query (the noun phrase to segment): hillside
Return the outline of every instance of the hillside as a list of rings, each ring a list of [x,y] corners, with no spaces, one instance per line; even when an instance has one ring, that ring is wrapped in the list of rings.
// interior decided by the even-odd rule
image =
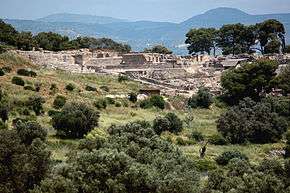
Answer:
[[[120,107],[113,104],[107,106],[107,108],[100,110],[100,124],[98,128],[105,131],[112,124],[123,124],[139,120],[146,120],[151,122],[158,116],[164,115],[169,112],[174,112],[183,120],[193,117],[190,123],[185,124],[185,128],[181,133],[177,135],[166,132],[162,138],[169,139],[178,145],[177,138],[181,137],[188,145],[179,144],[181,149],[188,155],[198,158],[200,145],[190,140],[190,136],[193,131],[201,132],[203,136],[208,139],[217,134],[216,121],[220,115],[225,109],[215,106],[210,109],[194,109],[190,110],[183,108],[186,101],[183,97],[170,97],[166,99],[177,109],[173,111],[169,109],[164,110],[152,109],[140,109],[137,104],[132,103],[125,98],[118,98],[133,92],[138,92],[139,89],[144,87],[137,82],[131,81],[123,82],[119,82],[116,76],[88,74],[73,74],[66,71],[42,69],[32,64],[28,61],[19,56],[9,53],[0,54],[0,68],[9,66],[12,67],[12,71],[4,76],[0,77],[0,87],[4,89],[9,95],[16,105],[32,96],[39,95],[45,99],[44,108],[45,113],[40,116],[31,115],[30,118],[35,119],[49,130],[49,143],[53,159],[58,160],[64,160],[68,156],[66,155],[77,143],[77,141],[66,140],[60,139],[55,136],[55,131],[51,124],[51,118],[48,114],[49,110],[54,110],[53,106],[53,102],[56,96],[60,95],[66,97],[68,102],[78,101],[82,101],[92,105],[97,101],[106,97],[115,97],[115,103],[121,103]],[[207,161],[212,163],[218,154],[224,151],[232,149],[236,149],[244,153],[254,162],[258,162],[264,159],[268,155],[271,150],[283,148],[283,143],[276,144],[254,145],[253,144],[245,145],[230,145],[222,146],[210,144],[208,148],[208,156]],[[30,85],[41,84],[40,92],[25,90],[24,87],[15,85],[11,83],[11,79],[17,75],[16,71],[22,68],[28,68],[33,69],[37,74],[37,78],[20,76],[25,81],[25,85]],[[8,125],[11,125],[14,118],[23,116],[18,106],[11,114]],[[76,86],[76,90],[69,92],[65,87],[70,83]],[[96,92],[88,91],[84,88],[88,85],[98,88]],[[56,93],[51,93],[51,85],[56,83],[57,87]],[[109,90],[101,89],[105,85]]]
[[[234,23],[254,24],[269,19],[277,19],[285,25],[286,31],[290,32],[290,13],[280,14],[251,15],[237,9],[226,8],[217,8],[206,12],[203,14],[195,16],[183,22],[179,23],[143,21],[132,22],[94,16],[58,14],[50,16],[37,20],[12,20],[8,19],[4,21],[13,25],[18,31],[32,31],[34,34],[42,31],[51,31],[74,37],[81,35],[85,36],[102,37],[108,37],[121,42],[125,42],[130,44],[134,50],[142,50],[146,47],[156,44],[163,44],[173,50],[178,54],[187,54],[187,49],[178,47],[184,43],[186,33],[192,28],[209,27],[220,27],[225,24]],[[288,32],[285,40],[290,44],[290,34]]]
[[[188,108],[188,99],[181,96],[152,96],[146,99],[128,100],[129,93],[136,93],[145,86],[137,82],[111,75],[89,74],[80,74],[57,70],[43,69],[18,55],[8,52],[0,54],[0,116],[0,139],[1,163],[1,184],[5,193],[15,189],[22,193],[58,193],[62,192],[77,193],[89,193],[102,191],[106,193],[117,192],[201,193],[210,192],[227,188],[229,193],[242,187],[242,192],[263,192],[274,189],[271,193],[289,193],[289,182],[290,162],[284,159],[283,152],[286,144],[282,135],[274,141],[260,144],[247,141],[239,144],[230,143],[218,129],[218,121],[229,112],[237,113],[217,99],[207,108]],[[229,119],[244,120],[239,122],[245,128],[238,126],[233,136],[244,137],[237,129],[252,129],[251,125],[257,125],[257,137],[262,136],[267,138],[277,130],[274,126],[287,130],[282,118],[275,113],[268,117],[270,107],[270,103],[258,110],[257,118],[262,120],[256,120],[250,123],[246,119],[253,120],[255,108],[243,107],[246,113],[241,116],[228,116]],[[164,100],[164,109],[157,106],[146,106],[147,102]],[[289,117],[290,101],[282,109],[284,114]],[[68,135],[86,130],[81,137],[72,137]],[[40,178],[31,184],[31,179],[36,176]],[[210,185],[213,181],[217,184],[217,188]],[[268,125],[272,119],[275,126]],[[23,182],[26,186],[19,185],[19,181]],[[16,181],[15,186],[9,186]],[[235,128],[228,126],[231,130]]]

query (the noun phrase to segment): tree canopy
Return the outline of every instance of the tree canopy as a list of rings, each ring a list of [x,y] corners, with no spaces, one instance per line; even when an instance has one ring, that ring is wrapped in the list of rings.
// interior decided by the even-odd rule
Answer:
[[[157,136],[148,123],[144,122],[135,122],[120,126],[111,126],[108,130],[109,136],[106,138],[99,138],[89,141],[84,141],[80,147],[80,150],[71,155],[68,164],[65,168],[59,170],[41,183],[33,193],[45,193],[50,189],[54,189],[56,186],[62,189],[68,189],[80,193],[103,192],[103,193],[120,192],[137,193],[135,192],[146,193],[158,192],[161,193],[191,193],[196,192],[199,179],[199,177],[196,171],[194,162],[181,153],[179,149]],[[53,187],[49,188],[48,183]]]
[[[189,54],[204,53],[210,54],[213,49],[214,53],[217,48],[219,48],[225,56],[230,54],[235,55],[243,53],[251,53],[255,50],[259,50],[262,54],[273,53],[278,53],[286,51],[285,40],[285,30],[284,25],[280,22],[276,20],[271,19],[263,22],[252,25],[247,26],[243,24],[239,23],[235,24],[228,24],[223,26],[219,29],[209,28],[191,29],[186,35],[186,39],[185,43],[189,45],[188,48]]]
[[[151,48],[148,48],[144,49],[144,52],[147,53],[153,53],[168,54],[172,54],[173,52],[164,46],[161,45],[157,45]]]
[[[4,44],[16,47],[17,49],[26,50],[31,50],[34,48],[40,48],[51,51],[60,51],[64,50],[85,48],[96,49],[103,49],[112,50],[123,53],[131,52],[131,48],[128,44],[119,43],[111,39],[107,38],[82,37],[79,37],[73,40],[70,40],[69,37],[61,35],[57,33],[51,32],[41,32],[34,36],[31,32],[19,32],[13,28],[10,24],[6,24],[5,22],[0,19],[0,44]]]
[[[242,98],[249,97],[255,100],[259,100],[267,93],[271,92],[274,87],[274,80],[276,75],[276,71],[278,67],[278,63],[274,61],[264,60],[259,60],[259,61],[242,65],[240,68],[235,69],[231,69],[223,73],[221,79],[221,85],[224,91],[225,101],[230,104],[237,104]]]

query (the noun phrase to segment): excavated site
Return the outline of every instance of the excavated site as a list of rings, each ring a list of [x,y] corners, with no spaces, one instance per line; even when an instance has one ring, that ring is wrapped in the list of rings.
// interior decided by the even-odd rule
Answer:
[[[152,53],[134,53],[122,54],[115,52],[103,50],[97,50],[81,49],[83,50],[63,51],[59,52],[43,51],[14,51],[30,60],[37,65],[39,65],[45,68],[56,69],[60,69],[75,73],[115,74],[116,75],[120,74],[125,75],[134,80],[150,86],[150,88],[159,89],[163,94],[172,95],[181,94],[189,96],[197,92],[198,88],[202,86],[210,89],[212,93],[218,94],[221,90],[220,85],[220,79],[222,71],[230,67],[237,66],[242,62],[250,60],[250,58],[232,58],[228,60],[224,58],[214,58],[206,55],[202,56],[181,56]]]

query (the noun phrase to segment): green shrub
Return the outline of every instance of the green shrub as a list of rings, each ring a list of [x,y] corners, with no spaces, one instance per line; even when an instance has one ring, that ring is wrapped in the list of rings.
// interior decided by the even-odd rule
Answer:
[[[40,127],[42,126],[36,122],[31,121],[27,121],[23,122],[22,121],[18,121],[15,127],[18,134],[22,142],[23,143],[29,145],[33,142],[33,140],[37,138],[43,140],[41,141],[45,141],[46,140],[47,132],[44,128]]]
[[[12,83],[16,85],[22,86],[26,85],[25,84],[24,80],[20,77],[14,76],[12,79]]]
[[[29,98],[26,104],[30,109],[34,111],[37,116],[41,114],[42,112],[43,114],[43,106],[42,106],[45,101],[41,96],[33,96],[29,97]]]
[[[154,130],[156,134],[160,135],[163,131],[168,131],[172,133],[179,133],[183,128],[183,124],[182,120],[177,117],[174,113],[169,113],[164,116],[166,117],[157,117],[153,122],[153,130]]]
[[[34,87],[30,85],[26,85],[25,87],[24,85],[24,90],[36,91],[35,90],[35,88]]]
[[[115,103],[115,99],[110,97],[106,97],[107,104],[112,105],[116,104]]]
[[[52,84],[51,84],[50,88],[50,92],[51,94],[55,94],[58,90],[58,88],[56,84],[54,83]]]
[[[158,108],[163,109],[165,108],[165,102],[162,96],[156,95],[154,95],[150,97],[150,102],[153,106]]]
[[[105,86],[101,86],[100,89],[106,92],[109,92],[110,91],[109,87],[104,85]]]
[[[18,75],[25,76],[36,77],[37,75],[35,72],[29,69],[18,69],[17,72]]]
[[[178,133],[182,131],[183,127],[183,123],[182,121],[176,114],[172,113],[169,113],[165,115],[165,117],[169,122],[169,131],[173,133]]]
[[[122,105],[122,103],[118,101],[115,103],[115,107],[121,107]]]
[[[54,116],[52,118],[52,123],[53,127],[57,130],[57,135],[63,138],[82,138],[89,132],[97,126],[98,126],[99,116],[99,112],[98,112],[93,108],[84,103],[79,103],[73,102],[75,103],[69,103],[64,106],[61,111]]]
[[[26,127],[21,128],[21,132],[14,131],[15,129],[0,130],[0,150],[1,160],[0,164],[1,172],[0,193],[10,193],[14,192],[21,193],[26,193],[33,189],[35,185],[39,184],[45,177],[49,170],[50,164],[50,154],[45,143],[38,138],[43,136],[38,134],[38,131],[34,131],[34,127]],[[29,142],[33,140],[31,144],[26,144],[22,142]]]
[[[144,99],[146,100],[142,100],[140,103],[140,108],[145,109],[152,108],[153,106],[150,100],[148,99]]]
[[[59,95],[55,98],[55,99],[53,103],[53,107],[56,109],[60,109],[61,108],[65,105],[66,101],[66,97]]]
[[[10,73],[12,70],[12,68],[8,66],[5,66],[1,68],[5,73]]]
[[[85,90],[88,91],[96,92],[97,90],[98,89],[94,86],[90,85],[86,85]]]
[[[58,114],[59,112],[59,111],[52,109],[48,111],[48,115],[51,117],[52,117]]]
[[[164,131],[169,131],[170,123],[168,119],[166,118],[161,117],[157,117],[153,122],[153,129],[157,135],[159,135]]]
[[[106,109],[107,107],[107,100],[105,99],[98,99],[98,100],[94,102],[94,106],[98,109]]]
[[[269,104],[261,102],[257,103],[249,98],[245,98],[239,105],[231,108],[218,119],[217,124],[217,128],[219,132],[233,144],[240,144],[249,141],[253,143],[263,143],[276,142],[282,138],[282,136],[287,129],[287,121],[272,110]]]
[[[0,76],[4,76],[5,75],[5,71],[2,69],[0,69]]]
[[[21,109],[20,113],[19,111],[20,115],[29,116],[31,115],[30,112],[31,111],[27,108],[21,108]]]
[[[165,102],[162,96],[156,95],[154,95],[149,98],[142,101],[141,100],[140,107],[144,109],[145,109],[153,107],[156,107],[160,109],[164,109],[165,107]]]
[[[71,91],[73,91],[76,87],[74,84],[70,83],[67,85],[66,84],[66,88],[65,86],[66,90]]]
[[[197,131],[193,131],[191,134],[190,138],[198,142],[205,140],[204,139],[204,137],[202,133]]]
[[[205,108],[209,108],[212,103],[213,103],[213,99],[212,95],[209,90],[210,89],[204,88],[199,88],[199,89],[196,95],[193,95],[188,101],[188,106],[192,108],[199,108],[197,107]]]
[[[138,102],[137,101],[137,94],[135,93],[130,93],[129,96],[129,101],[133,102],[134,103]]]
[[[214,145],[227,145],[228,143],[228,141],[220,134],[215,134],[209,137],[209,142]]]
[[[240,152],[238,151],[228,151],[224,152],[216,158],[216,162],[220,165],[227,165],[231,160],[235,158],[236,159],[244,160],[248,160],[248,157]]]
[[[216,162],[212,160],[202,159],[196,159],[195,162],[196,168],[201,172],[209,172],[207,171],[213,170],[217,168]]]
[[[129,80],[128,76],[123,75],[119,75],[118,78],[118,82],[124,82]]]

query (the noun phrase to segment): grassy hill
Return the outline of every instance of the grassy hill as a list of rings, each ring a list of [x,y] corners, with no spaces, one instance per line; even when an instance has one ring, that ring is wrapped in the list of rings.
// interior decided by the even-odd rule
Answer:
[[[17,105],[34,95],[41,95],[45,100],[44,109],[45,113],[40,116],[31,116],[48,129],[49,136],[48,141],[50,150],[52,150],[52,158],[55,160],[65,160],[68,153],[77,146],[79,140],[68,140],[60,139],[55,136],[55,131],[51,124],[51,119],[48,114],[48,111],[53,109],[53,101],[58,94],[66,97],[69,101],[83,101],[92,105],[96,100],[110,96],[116,96],[115,101],[122,105],[119,107],[113,104],[108,106],[106,109],[100,110],[100,116],[99,127],[91,132],[87,137],[92,137],[96,134],[102,132],[106,133],[106,129],[113,124],[119,125],[138,120],[146,120],[152,122],[157,116],[161,116],[173,111],[183,120],[187,120],[185,122],[183,131],[178,135],[167,133],[162,134],[162,138],[171,141],[179,146],[187,155],[200,161],[200,164],[204,164],[215,165],[214,159],[224,151],[235,149],[240,151],[248,156],[251,162],[257,163],[267,157],[271,156],[270,150],[283,150],[284,143],[257,145],[252,144],[238,145],[227,145],[221,146],[209,144],[205,160],[199,160],[199,150],[202,144],[192,140],[190,136],[193,131],[200,131],[207,139],[217,134],[216,125],[216,121],[224,109],[214,105],[209,109],[199,109],[189,110],[185,108],[174,110],[142,109],[137,104],[131,103],[127,98],[118,98],[118,96],[125,95],[131,92],[137,92],[143,86],[138,83],[133,81],[119,82],[116,76],[88,74],[72,74],[67,72],[56,70],[41,69],[19,56],[9,53],[0,54],[0,67],[11,67],[12,71],[0,77],[0,87],[5,90],[11,100],[11,104],[14,108],[10,114],[9,125],[11,125],[14,118],[22,116]],[[11,83],[11,79],[17,75],[16,71],[21,68],[30,68],[37,73],[36,78],[21,76],[27,85],[41,84],[39,92],[24,90],[23,86],[18,86]],[[167,100],[176,107],[181,106],[184,101],[181,97],[168,97]],[[92,85],[97,88],[96,92],[85,91],[86,85]],[[70,83],[74,84],[76,88],[74,91],[68,91],[64,88]],[[52,84],[56,85],[58,89],[54,94],[50,89]],[[102,89],[105,85],[108,89]]]

